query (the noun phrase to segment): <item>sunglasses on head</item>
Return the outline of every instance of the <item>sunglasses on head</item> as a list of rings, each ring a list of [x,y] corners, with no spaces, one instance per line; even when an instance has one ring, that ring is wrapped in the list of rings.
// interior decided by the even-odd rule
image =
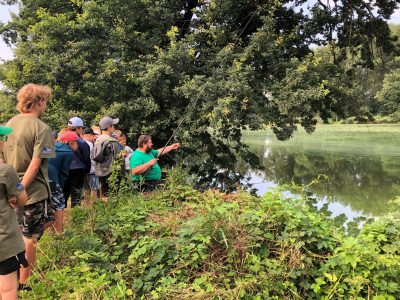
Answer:
[[[4,136],[0,136],[0,141],[7,141],[8,137],[7,135],[2,135]]]

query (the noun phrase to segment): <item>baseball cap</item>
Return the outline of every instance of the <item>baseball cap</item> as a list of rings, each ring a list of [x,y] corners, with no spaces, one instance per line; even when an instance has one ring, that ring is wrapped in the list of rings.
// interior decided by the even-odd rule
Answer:
[[[83,134],[89,134],[94,135],[95,134],[92,128],[88,127],[83,130]]]
[[[101,119],[99,123],[100,128],[103,129],[103,130],[108,128],[109,126],[118,124],[119,120],[119,118],[112,119],[111,117],[107,116]]]
[[[13,130],[12,128],[4,126],[0,126],[0,135],[6,135],[10,134]]]
[[[93,131],[95,135],[101,135],[101,132],[98,126],[92,126]]]
[[[68,125],[68,126],[79,127],[84,127],[84,124],[82,119],[78,117],[74,117],[70,119],[69,118]]]
[[[78,140],[79,137],[78,136],[75,132],[70,131],[66,131],[61,135],[60,139],[62,142],[67,143],[69,142]]]

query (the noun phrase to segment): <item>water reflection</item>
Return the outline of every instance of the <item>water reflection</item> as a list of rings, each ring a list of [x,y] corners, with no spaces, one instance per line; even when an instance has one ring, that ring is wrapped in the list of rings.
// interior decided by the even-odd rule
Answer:
[[[278,184],[289,184],[293,182],[299,185],[306,185],[322,174],[328,176],[328,181],[318,183],[310,187],[310,192],[323,202],[328,202],[332,207],[337,206],[345,212],[350,208],[354,217],[359,214],[376,216],[386,214],[391,210],[388,201],[400,194],[400,182],[399,178],[400,168],[400,157],[391,157],[354,154],[325,152],[321,148],[321,152],[306,152],[301,148],[278,146],[269,143],[262,146],[253,145],[249,147],[263,160],[264,169],[262,173],[258,172],[258,177],[262,177],[264,183],[258,183],[255,187],[262,191],[271,186]]]

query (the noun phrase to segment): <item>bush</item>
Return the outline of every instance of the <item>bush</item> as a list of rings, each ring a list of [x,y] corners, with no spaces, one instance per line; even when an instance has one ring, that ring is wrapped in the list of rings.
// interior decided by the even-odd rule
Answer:
[[[73,209],[69,226],[63,235],[44,238],[40,243],[38,268],[29,283],[34,289],[21,295],[26,299],[117,299],[121,298],[186,299],[347,299],[400,299],[400,224],[393,218],[382,219],[364,226],[356,237],[349,236],[331,220],[308,205],[306,199],[287,199],[275,191],[260,198],[243,193],[227,195],[216,191],[197,192],[184,183],[183,178],[169,181],[165,190],[146,195],[122,194],[114,197],[107,203],[95,203],[93,207],[78,207]]]

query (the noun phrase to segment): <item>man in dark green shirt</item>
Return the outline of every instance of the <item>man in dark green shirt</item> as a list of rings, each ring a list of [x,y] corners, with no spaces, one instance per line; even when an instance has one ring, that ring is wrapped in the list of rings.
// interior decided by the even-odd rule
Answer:
[[[152,139],[150,135],[141,135],[138,140],[138,148],[135,150],[130,159],[130,167],[132,174],[132,178],[133,182],[140,185],[140,191],[149,190],[153,187],[161,183],[161,169],[158,163],[159,156],[163,155],[172,151],[180,148],[180,144],[176,143],[166,147],[157,150],[153,150],[153,146]]]
[[[27,195],[15,169],[1,161],[0,166],[0,299],[17,299],[17,292],[18,288],[17,273],[21,265],[28,266],[25,255],[25,246],[22,234],[18,224],[16,216],[12,208],[15,205],[25,205],[28,200],[28,195]],[[12,128],[0,126],[0,150],[2,153],[4,146],[4,142],[7,141],[8,134],[12,133]]]

